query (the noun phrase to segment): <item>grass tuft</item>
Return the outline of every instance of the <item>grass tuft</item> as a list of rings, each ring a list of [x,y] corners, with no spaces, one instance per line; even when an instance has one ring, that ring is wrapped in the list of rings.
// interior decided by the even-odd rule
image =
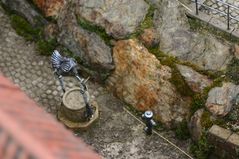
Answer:
[[[99,26],[91,24],[90,22],[82,18],[78,18],[78,23],[82,28],[91,32],[93,32],[100,36],[105,42],[107,45],[111,46],[111,45],[110,41],[114,38],[113,37],[108,35],[105,30],[105,29]]]

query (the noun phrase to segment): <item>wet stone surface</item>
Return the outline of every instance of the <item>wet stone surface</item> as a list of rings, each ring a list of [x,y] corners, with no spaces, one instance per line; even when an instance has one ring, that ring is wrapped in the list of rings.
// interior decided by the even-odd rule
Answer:
[[[144,135],[143,126],[123,110],[124,104],[107,92],[103,87],[96,83],[88,82],[89,92],[93,98],[97,101],[100,108],[100,119],[87,131],[81,131],[77,132],[77,136],[79,136],[87,143],[93,146],[95,150],[106,158],[134,158],[170,159],[174,158],[181,159],[187,158],[184,154],[179,151],[154,134],[149,137]],[[34,43],[26,42],[22,37],[18,36],[12,28],[11,28],[9,19],[0,6],[0,71],[17,85],[31,98],[35,101],[48,112],[55,115],[61,103],[61,88],[59,83],[55,78],[52,71],[49,57],[45,57],[38,55]],[[186,149],[187,145],[188,144],[174,139],[174,135],[170,132],[162,131],[163,135],[168,137],[171,140]],[[66,77],[64,80],[66,85],[66,89],[76,86],[77,82],[74,78]]]

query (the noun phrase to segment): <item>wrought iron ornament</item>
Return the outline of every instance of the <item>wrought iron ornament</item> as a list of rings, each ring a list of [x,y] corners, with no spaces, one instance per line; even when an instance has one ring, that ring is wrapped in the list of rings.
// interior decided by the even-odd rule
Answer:
[[[93,117],[93,112],[92,108],[90,104],[90,98],[87,85],[86,84],[86,83],[89,78],[86,79],[86,80],[80,77],[77,70],[77,64],[75,60],[76,59],[61,56],[59,52],[56,50],[54,50],[52,55],[51,58],[52,65],[54,72],[54,73],[57,77],[59,81],[63,92],[65,93],[65,88],[63,78],[63,76],[74,75],[80,83],[80,91],[83,97],[86,107],[86,118],[90,119],[91,118]]]

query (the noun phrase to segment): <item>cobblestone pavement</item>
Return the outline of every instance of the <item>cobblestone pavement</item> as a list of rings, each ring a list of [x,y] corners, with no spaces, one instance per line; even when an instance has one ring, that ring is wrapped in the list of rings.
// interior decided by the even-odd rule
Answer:
[[[100,118],[89,130],[76,133],[86,142],[93,146],[97,152],[98,152],[106,158],[134,158],[171,159],[173,158],[178,159],[188,158],[173,147],[157,136],[155,134],[150,137],[146,137],[143,132],[143,125],[141,125],[133,118],[123,110],[124,104],[115,98],[97,83],[90,82],[88,83],[90,95],[97,101],[100,107]],[[22,37],[18,36],[12,28],[11,28],[9,20],[6,14],[4,14],[3,10],[0,6],[0,70],[4,75],[8,77],[25,92],[30,97],[42,106],[46,111],[55,115],[60,105],[61,101],[60,95],[61,89],[59,84],[54,77],[51,68],[48,57],[39,56],[36,51],[34,43],[26,42]],[[171,132],[162,132],[169,138],[183,147],[186,147],[182,142],[175,140]],[[68,89],[76,84],[76,80],[69,77],[65,79]]]
[[[214,15],[212,16],[220,20],[226,24],[227,24],[227,17],[228,9],[228,5],[226,5],[226,3],[231,5],[235,7],[229,7],[229,15],[234,18],[231,18],[230,21],[230,27],[237,28],[239,25],[239,17],[238,19],[239,13],[239,1],[237,0],[205,0],[203,4],[217,10],[221,12],[221,13],[218,12],[207,7],[203,6],[200,7],[200,10],[210,15]]]

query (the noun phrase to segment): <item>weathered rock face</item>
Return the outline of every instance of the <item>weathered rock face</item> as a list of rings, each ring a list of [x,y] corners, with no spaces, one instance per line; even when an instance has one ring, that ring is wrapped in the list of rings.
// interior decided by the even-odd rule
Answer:
[[[58,30],[58,26],[56,24],[52,23],[47,23],[49,24],[45,26],[43,32],[44,30],[43,35],[44,33],[44,38],[48,40],[53,39],[56,37],[57,37],[59,31]]]
[[[156,30],[151,28],[147,29],[145,29],[143,33],[140,37],[140,39],[146,47],[154,47],[158,46],[159,42],[159,38],[156,33]]]
[[[216,87],[210,90],[209,95],[208,93],[208,98],[206,102],[206,106],[207,108],[213,115],[224,116],[228,114],[232,108],[233,104],[235,104],[236,97],[238,96],[239,92],[239,86],[235,85],[232,83],[224,83],[222,87]]]
[[[232,57],[230,53],[230,46],[225,42],[220,41],[215,38],[209,34],[200,34],[190,31],[190,27],[184,10],[178,1],[172,0],[162,0],[157,6],[158,8],[155,13],[154,19],[155,25],[159,34],[160,40],[160,48],[163,52],[168,53],[179,58],[179,59],[191,62],[207,70],[223,70],[230,61]]]
[[[36,26],[40,25],[47,24],[47,22],[39,13],[35,11],[31,5],[25,0],[1,0],[1,1],[5,6],[6,7],[12,11],[16,12],[18,14],[23,16],[32,26]]]
[[[113,91],[115,95],[138,110],[143,111],[150,109],[154,111],[156,119],[162,122],[169,127],[173,126],[174,123],[182,121],[182,119],[186,117],[188,113],[188,103],[182,99],[182,98],[177,92],[174,86],[168,81],[171,77],[171,69],[168,67],[160,64],[156,57],[148,52],[146,48],[141,45],[136,41],[132,40],[124,40],[117,42],[113,50],[113,56],[116,68],[112,75],[108,79],[107,81],[109,89]]]
[[[205,109],[200,109],[198,110],[197,110],[191,118],[189,125],[189,129],[191,134],[191,136],[194,141],[198,141],[200,138],[202,134],[202,129],[201,120],[204,110]]]
[[[61,9],[62,9],[65,3],[65,0],[33,0],[33,1],[38,7],[39,8],[40,8],[45,15],[45,16],[49,17],[50,16],[57,16],[60,10]]]
[[[187,66],[181,65],[177,65],[177,67],[181,74],[182,75],[189,86],[194,92],[202,92],[203,89],[211,85],[212,84],[212,80],[208,79],[207,76],[202,75],[195,71],[191,68]]]
[[[57,23],[59,28],[58,41],[60,43],[77,55],[82,59],[84,65],[89,67],[100,72],[107,72],[113,69],[114,65],[112,59],[111,50],[97,34],[89,32],[83,29],[77,24],[77,20],[76,17],[72,11],[66,7],[67,8],[64,8],[59,16]]]
[[[113,37],[118,39],[123,38],[133,32],[137,26],[139,26],[140,23],[144,18],[147,13],[147,11],[149,7],[147,3],[143,0],[89,0],[79,0],[76,8],[77,10],[77,14],[83,18],[93,23],[102,27],[106,30],[107,34],[112,35]]]
[[[239,59],[239,45],[235,44],[233,49],[232,52],[233,52],[235,57],[238,59]]]

